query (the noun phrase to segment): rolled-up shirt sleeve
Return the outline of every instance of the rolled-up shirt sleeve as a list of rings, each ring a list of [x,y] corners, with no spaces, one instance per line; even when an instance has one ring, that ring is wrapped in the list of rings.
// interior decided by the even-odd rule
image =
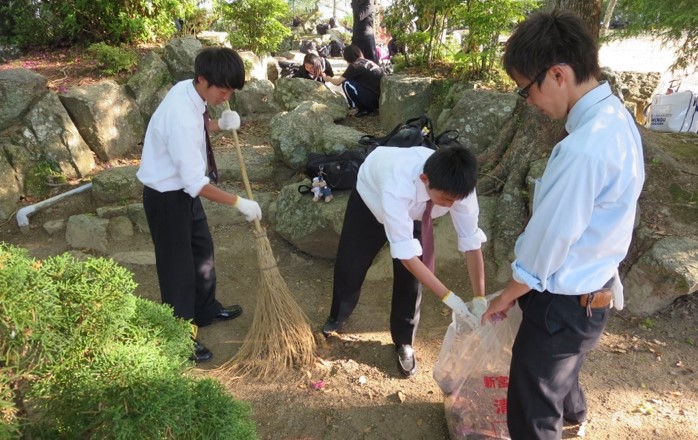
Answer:
[[[385,207],[384,216],[384,226],[390,247],[391,257],[403,260],[418,256],[422,254],[422,247],[418,240],[414,238],[414,220],[411,219],[409,213],[409,199],[393,192],[384,192],[381,197],[382,199],[382,206]]]
[[[480,249],[483,242],[487,241],[486,234],[478,226],[479,207],[475,191],[464,199],[454,203],[450,210],[452,221],[458,237],[458,251],[463,252]]]

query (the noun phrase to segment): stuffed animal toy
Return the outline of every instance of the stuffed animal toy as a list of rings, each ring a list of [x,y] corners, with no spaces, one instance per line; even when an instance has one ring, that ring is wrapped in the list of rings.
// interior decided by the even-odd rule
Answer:
[[[323,196],[326,203],[330,202],[333,198],[332,192],[326,181],[324,180],[322,176],[318,176],[313,178],[312,183],[312,192],[314,196],[312,201],[316,202],[323,198]]]

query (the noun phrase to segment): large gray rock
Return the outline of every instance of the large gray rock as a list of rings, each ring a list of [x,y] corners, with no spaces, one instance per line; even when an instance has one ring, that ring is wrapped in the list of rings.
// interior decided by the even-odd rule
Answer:
[[[17,202],[22,194],[22,188],[18,180],[14,170],[8,161],[5,154],[0,154],[0,221],[5,221],[14,213],[17,208]]]
[[[24,119],[29,131],[24,130],[24,135],[40,148],[36,148],[42,151],[42,156],[55,162],[60,168],[62,173],[68,178],[84,177],[94,169],[95,162],[93,153],[80,134],[58,97],[52,93],[44,95],[29,111]]]
[[[328,87],[316,81],[302,78],[281,78],[276,81],[275,86],[274,98],[277,104],[279,104],[282,110],[291,111],[305,101],[311,101],[323,104],[328,108],[324,112],[330,116],[333,121],[344,119],[347,115],[348,105],[343,94],[334,91]]]
[[[196,56],[202,47],[201,41],[192,36],[177,38],[170,41],[166,44],[163,58],[168,67],[173,79],[177,81],[194,78],[194,61]]]
[[[66,242],[74,249],[82,249],[93,250],[102,253],[107,253],[108,237],[107,229],[110,220],[91,215],[84,214],[74,215],[69,217],[66,229]]]
[[[432,100],[433,88],[433,78],[414,77],[405,75],[388,75],[383,78],[381,82],[380,111],[380,121],[381,125],[386,132],[392,129],[398,124],[408,119],[421,116],[426,113],[429,106]]]
[[[27,69],[8,69],[6,70],[0,70],[0,130],[7,128],[17,119],[21,117],[39,97],[47,92],[47,79],[43,76]]]
[[[302,183],[309,184],[309,181],[290,184],[283,187],[275,203],[275,222],[274,229],[279,235],[302,251],[313,256],[320,258],[332,259],[336,257],[337,248],[342,226],[349,191],[336,191],[331,202],[313,202],[312,196],[307,194],[303,195],[298,192],[298,186]]]
[[[254,79],[246,82],[242,90],[236,91],[233,95],[233,108],[242,116],[257,114],[273,113],[277,113],[280,109],[278,105],[274,100],[274,84],[270,81],[265,79],[257,80]]]
[[[172,78],[166,64],[156,52],[148,52],[140,61],[138,67],[138,72],[130,78],[126,85],[128,90],[134,96],[135,101],[143,116],[145,121],[148,121],[171,84]]]
[[[326,106],[322,104],[308,101],[301,104],[292,111],[278,114],[271,119],[271,142],[277,158],[293,169],[300,172],[304,170],[308,152],[335,152],[357,147],[359,139],[364,133],[349,127],[334,124]]]
[[[511,118],[517,103],[517,96],[512,93],[504,93],[479,90],[464,89],[456,87],[456,92],[449,92],[434,122],[435,127],[439,133],[448,130],[457,130],[459,134],[458,140],[464,145],[476,153],[482,151],[489,145],[499,132],[505,122]]]
[[[668,237],[656,242],[632,267],[623,280],[625,299],[625,306],[629,312],[639,315],[647,315],[658,311],[670,304],[678,297],[698,291],[698,240],[686,237]]]
[[[135,101],[128,93],[125,86],[121,86],[110,80],[86,86],[75,88],[60,96],[61,101],[65,106],[83,138],[100,159],[106,161],[123,156],[133,151],[142,140],[145,132],[145,125]]]
[[[92,180],[92,193],[94,198],[97,202],[102,204],[121,203],[128,201],[141,200],[142,196],[143,186],[137,178],[136,173],[139,166],[123,166],[105,170],[95,175]]]

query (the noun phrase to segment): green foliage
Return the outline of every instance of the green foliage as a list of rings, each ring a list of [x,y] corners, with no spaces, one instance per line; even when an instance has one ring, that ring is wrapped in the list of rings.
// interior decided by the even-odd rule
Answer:
[[[136,65],[138,61],[138,56],[135,50],[124,47],[111,46],[105,43],[101,42],[92,44],[87,48],[87,52],[94,58],[97,63],[99,68],[105,73],[109,75],[114,75],[120,72],[127,72],[132,70]]]
[[[60,184],[65,182],[66,178],[62,173],[59,166],[52,160],[45,159],[37,162],[28,172],[25,176],[24,183],[24,191],[26,195],[34,197],[41,197],[46,196],[49,192],[51,184]]]
[[[396,0],[386,11],[384,22],[388,31],[395,39],[406,46],[405,64],[431,67],[437,62],[445,62],[453,64],[457,76],[464,80],[488,79],[500,59],[502,49],[499,39],[500,33],[510,29],[525,17],[525,14],[538,6],[540,2],[535,0],[518,1],[514,0],[469,1],[451,0]],[[460,42],[451,38],[456,30],[461,36]]]
[[[652,330],[655,326],[656,324],[654,320],[648,317],[643,320],[643,321],[640,325],[640,327],[646,330]]]
[[[611,34],[610,38],[614,39],[640,35],[650,35],[655,37],[665,44],[673,43],[677,45],[677,57],[671,68],[675,70],[686,69],[698,65],[698,17],[698,3],[694,0],[681,0],[672,2],[652,0],[619,0],[615,8],[616,14],[621,14],[628,23],[627,27]]]
[[[169,38],[176,32],[174,18],[180,18],[187,22],[198,14],[195,0],[134,0],[126,2],[122,0],[86,0],[56,1],[14,0],[0,5],[0,14],[11,27],[2,32],[16,43],[24,46],[39,45],[88,44],[94,42],[106,42],[112,44],[146,42]]]
[[[0,434],[21,428],[21,434],[29,438],[73,439],[78,438],[122,439],[196,438],[256,439],[254,424],[249,420],[249,407],[226,394],[220,384],[207,380],[197,380],[185,374],[191,352],[191,324],[173,317],[170,308],[132,295],[136,286],[131,273],[111,260],[101,258],[78,261],[66,254],[40,261],[28,258],[24,250],[0,243],[0,358],[0,407],[3,423]],[[23,420],[26,414],[32,414],[31,420]]]
[[[280,0],[238,0],[231,2],[224,0],[216,0],[215,9],[219,15],[222,28],[229,33],[229,38],[232,46],[236,49],[250,50],[259,55],[276,51],[286,37],[291,35],[290,29],[284,24],[290,20],[290,12],[287,4]]]

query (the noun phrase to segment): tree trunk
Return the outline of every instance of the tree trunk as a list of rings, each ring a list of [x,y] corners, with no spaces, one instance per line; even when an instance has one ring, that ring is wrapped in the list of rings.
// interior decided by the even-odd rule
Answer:
[[[600,32],[600,36],[605,35],[609,27],[617,1],[618,0],[609,0],[606,11],[604,17],[603,24]]]

